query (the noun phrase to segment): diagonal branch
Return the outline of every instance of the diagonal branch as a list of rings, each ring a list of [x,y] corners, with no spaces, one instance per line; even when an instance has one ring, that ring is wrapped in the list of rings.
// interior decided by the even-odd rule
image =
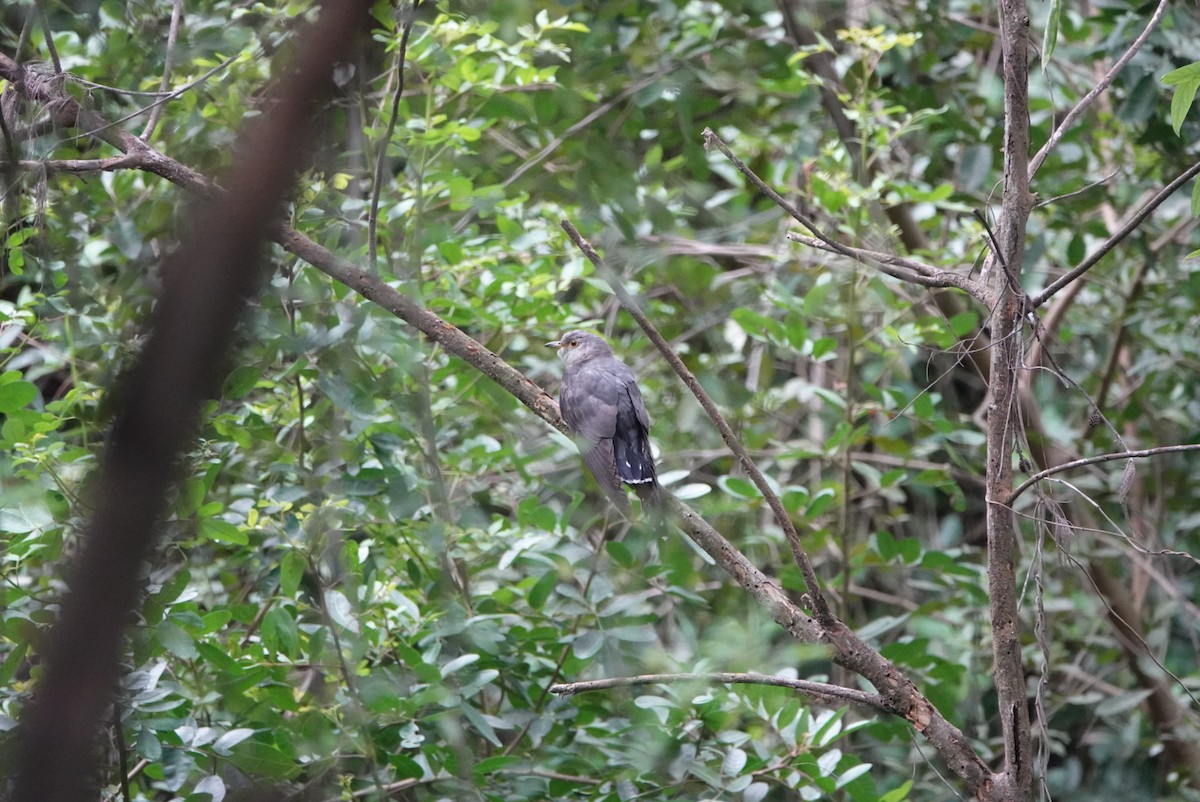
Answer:
[[[1200,444],[1182,444],[1184,445],[1165,446],[1141,450],[1110,453],[1075,460],[1043,470],[1031,476],[1013,491],[1008,500],[1010,505],[1022,494],[1040,481],[1053,475],[1089,465],[1117,460],[1141,459],[1163,454],[1196,451],[1200,451]]]
[[[798,235],[789,235],[789,239],[849,258],[871,264],[881,271],[896,278],[929,287],[956,287],[982,300],[982,290],[973,280],[938,269],[914,259],[864,250],[847,246],[829,237],[812,219],[765,182],[739,158],[730,149],[711,129],[706,128],[703,133],[706,148],[716,148],[749,180],[751,184],[797,221],[814,233],[814,238]]]
[[[1033,308],[1039,307],[1065,287],[1091,269],[1106,255],[1130,234],[1137,229],[1152,212],[1185,184],[1200,173],[1200,161],[1187,169],[1151,198],[1129,218],[1129,220],[1077,266],[1053,282],[1030,300]]]
[[[624,687],[634,687],[647,685],[693,683],[750,684],[789,688],[821,702],[843,700],[873,708],[882,712],[891,712],[877,694],[821,682],[754,673],[717,672],[713,673],[681,673],[657,674],[610,678],[553,685],[549,689],[550,693],[565,695]]]
[[[1161,21],[1170,0],[1161,0],[1144,29],[1120,58],[1084,97],[1078,102],[1055,128],[1048,139],[1031,160],[1028,170],[1028,178],[1032,179],[1053,149],[1096,99],[1110,86],[1117,76],[1133,58]]]
[[[788,233],[788,239],[817,249],[845,256],[872,266],[884,274],[906,282],[932,288],[956,288],[973,295],[979,291],[975,281],[956,273],[940,270],[917,260],[906,257],[844,245],[839,249],[832,248],[824,240],[799,234]]]

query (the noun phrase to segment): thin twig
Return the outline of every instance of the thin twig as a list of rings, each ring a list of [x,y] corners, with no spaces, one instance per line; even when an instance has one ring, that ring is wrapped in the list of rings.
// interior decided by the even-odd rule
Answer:
[[[824,629],[832,628],[836,622],[831,613],[820,587],[813,567],[790,516],[751,456],[737,437],[711,398],[646,316],[618,277],[601,258],[594,248],[568,220],[562,220],[560,225],[611,286],[619,301],[634,318],[708,414],[728,447],[738,459],[740,465],[763,495],[788,540],[794,559],[801,571],[811,599],[813,611]]]
[[[550,693],[563,695],[645,685],[685,683],[689,682],[715,684],[754,684],[788,688],[820,700],[835,698],[852,702],[887,712],[887,708],[877,694],[820,682],[753,673],[718,672],[714,673],[676,673],[643,675],[602,679],[552,685],[549,689]]]
[[[120,170],[118,169],[136,168],[138,164],[135,158],[123,154],[119,156],[97,159],[35,160],[3,161],[3,166],[8,169],[14,169],[30,172],[36,172],[45,171],[49,173],[62,172],[78,174]]]
[[[978,298],[982,298],[981,289],[971,280],[933,267],[912,259],[850,247],[831,238],[806,214],[767,184],[739,158],[731,150],[709,127],[702,132],[706,149],[716,148],[763,194],[814,234],[815,239],[800,235],[789,235],[789,239],[838,254],[856,261],[862,261],[873,264],[883,272],[896,278],[929,287],[953,287],[961,289]],[[909,273],[899,272],[888,267],[913,271]]]
[[[1102,186],[1115,177],[1121,172],[1121,168],[1117,168],[1108,175],[1102,178],[1090,183],[1079,189],[1043,200],[1037,202],[1034,208],[1043,208],[1068,199],[1079,196],[1096,188]]]
[[[166,92],[168,88],[180,22],[182,16],[183,0],[173,0],[173,6],[164,56],[163,74],[160,83],[160,92]],[[155,105],[140,138],[144,141],[149,141],[153,134],[161,117],[163,105]]]
[[[55,44],[49,18],[42,0],[36,0],[37,10],[41,17],[41,22],[45,38],[45,45],[53,66],[55,75],[61,75],[63,72],[62,64]]]
[[[235,54],[205,72],[194,80],[171,92],[161,97],[149,104],[114,120],[105,122],[102,126],[83,131],[72,138],[76,139],[99,134],[106,130],[120,125],[180,96],[203,83],[215,74],[227,67],[241,56]]]
[[[1200,172],[1200,161],[1187,169],[1149,200],[1116,232],[1077,266],[1046,287],[1030,300],[1031,308],[1035,309],[1043,304],[1064,287],[1088,271],[1139,226],[1155,209]]]
[[[395,64],[397,79],[396,87],[392,97],[391,108],[384,137],[377,153],[368,216],[368,265],[371,270],[378,270],[377,257],[377,236],[378,212],[383,183],[383,176],[389,148],[397,125],[399,106],[405,86],[405,65],[408,42],[421,0],[416,0],[401,14],[406,14]]]
[[[787,233],[787,239],[810,247],[848,257],[871,266],[889,276],[910,283],[932,288],[953,287],[973,295],[979,291],[973,279],[948,271],[940,270],[912,258],[849,246],[832,247],[823,240],[798,233]]]
[[[1119,59],[1085,96],[1079,101],[1055,128],[1048,139],[1031,160],[1028,169],[1028,178],[1032,179],[1052,150],[1083,113],[1096,99],[1100,94],[1106,91],[1116,77],[1133,58],[1160,22],[1169,4],[1169,0],[1160,0],[1159,4],[1142,32]]]
[[[1094,464],[1117,460],[1140,459],[1163,454],[1196,451],[1200,451],[1200,444],[1183,444],[1133,451],[1115,452],[1074,460],[1042,471],[1031,476],[1013,491],[1009,498],[1007,503],[1011,505],[1020,495],[1043,479],[1065,471]]]

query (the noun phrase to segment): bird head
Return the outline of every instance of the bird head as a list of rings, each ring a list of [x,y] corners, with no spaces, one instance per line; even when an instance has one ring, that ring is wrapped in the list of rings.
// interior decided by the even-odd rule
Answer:
[[[612,351],[604,339],[592,333],[576,330],[564,334],[561,339],[546,343],[546,346],[556,348],[560,357],[567,366],[583,363],[598,357],[612,356]]]

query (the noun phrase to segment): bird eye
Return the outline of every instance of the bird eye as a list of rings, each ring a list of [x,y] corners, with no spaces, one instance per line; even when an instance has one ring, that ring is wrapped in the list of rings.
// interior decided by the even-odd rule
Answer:
[[[570,347],[577,347],[580,341],[576,340],[571,340],[569,343]]]

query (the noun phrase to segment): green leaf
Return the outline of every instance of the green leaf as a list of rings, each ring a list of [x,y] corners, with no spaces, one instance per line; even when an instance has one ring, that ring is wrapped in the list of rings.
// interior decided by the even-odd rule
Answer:
[[[545,572],[530,591],[527,598],[529,605],[536,610],[541,610],[546,601],[556,585],[558,578],[558,572],[554,568]]]
[[[222,389],[222,396],[227,399],[238,400],[248,395],[262,377],[262,370],[256,366],[241,366],[232,371],[225,379]]]
[[[210,518],[200,521],[198,529],[200,534],[203,538],[217,542],[235,545],[247,545],[250,541],[247,533],[242,531],[235,525],[220,519]]]
[[[199,655],[193,637],[182,628],[168,620],[160,623],[156,630],[155,637],[160,644],[174,655],[183,659],[192,659]]]
[[[232,749],[245,740],[255,734],[256,730],[248,728],[236,728],[226,732],[222,735],[213,743],[212,748],[217,754],[224,755],[229,755]]]
[[[978,324],[979,317],[977,313],[972,311],[967,311],[955,315],[951,317],[949,322],[950,328],[956,337],[965,337],[973,332]]]
[[[718,486],[729,495],[741,499],[752,499],[761,498],[761,495],[755,485],[747,479],[736,476],[723,476],[718,479]]]
[[[823,488],[814,496],[805,513],[805,517],[810,520],[817,518],[827,510],[834,502],[837,496],[836,492],[831,488]]]
[[[479,761],[474,767],[474,772],[477,777],[483,777],[506,767],[520,763],[524,759],[519,757],[510,755],[496,755]]]
[[[907,799],[913,785],[913,780],[905,780],[900,786],[886,793],[881,796],[879,802],[902,802]]]
[[[22,408],[32,402],[39,395],[36,386],[26,381],[16,381],[0,385],[0,414],[6,414]]]
[[[307,562],[302,554],[297,551],[293,550],[285,554],[280,567],[279,594],[288,599],[295,597],[307,566]]]
[[[456,673],[463,668],[480,660],[480,655],[472,653],[468,653],[460,656],[448,662],[441,667],[441,676],[443,679]]]
[[[1045,72],[1053,55],[1057,43],[1062,5],[1062,0],[1051,0],[1043,36],[1042,57],[1042,71]]]
[[[238,745],[233,752],[232,761],[243,771],[249,774],[274,779],[286,779],[298,773],[302,767],[294,758],[283,751],[277,746],[257,740],[248,740]]]
[[[1172,124],[1175,134],[1179,135],[1183,123],[1193,103],[1197,90],[1200,86],[1200,61],[1174,70],[1163,77],[1162,81],[1167,85],[1176,87],[1171,104],[1171,116]]]
[[[733,747],[728,750],[722,763],[721,772],[728,776],[736,776],[740,775],[748,760],[748,756],[745,751],[737,747]]]

